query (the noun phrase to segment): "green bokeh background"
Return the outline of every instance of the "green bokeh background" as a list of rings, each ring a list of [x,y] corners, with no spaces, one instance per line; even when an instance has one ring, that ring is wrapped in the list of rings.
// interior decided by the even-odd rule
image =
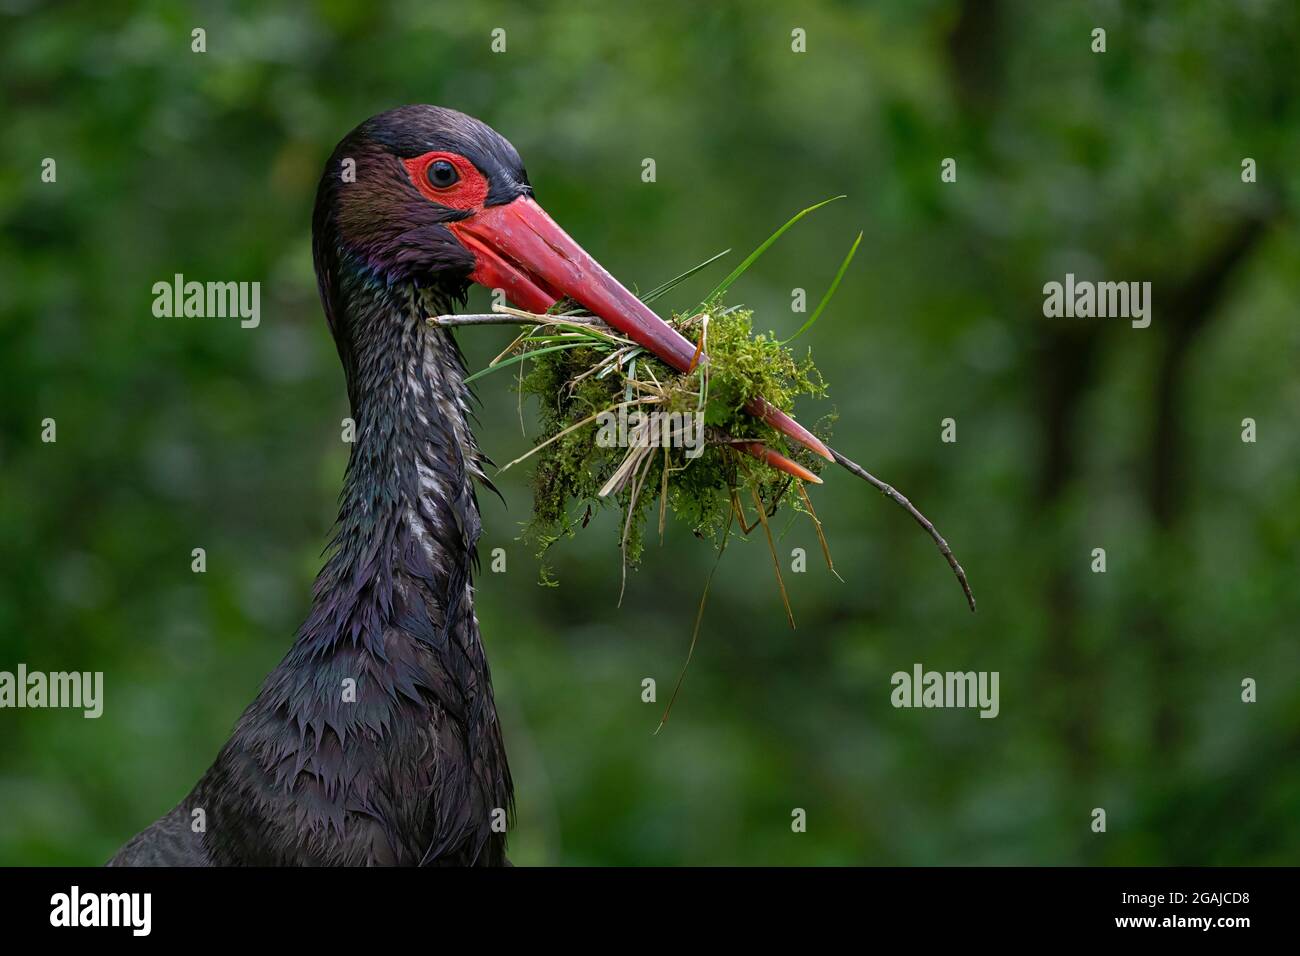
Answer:
[[[675,526],[632,576],[620,610],[616,522],[609,515],[552,553],[562,586],[538,588],[534,557],[514,538],[530,504],[523,470],[501,476],[508,507],[484,497],[484,549],[505,548],[509,571],[479,576],[479,606],[520,805],[510,853],[518,864],[1272,864],[1296,861],[1300,843],[1297,538],[1300,531],[1300,243],[1294,219],[1300,186],[1299,9],[1293,2],[1032,2],[571,3],[41,4],[0,1],[0,669],[104,670],[105,715],[0,710],[0,863],[96,864],[177,801],[203,772],[303,619],[346,462],[343,377],[318,304],[309,252],[310,204],[332,145],[365,116],[410,101],[453,106],[482,118],[515,142],[546,208],[617,276],[644,289],[729,246],[730,260],[680,290],[684,307],[795,210],[831,194],[848,193],[787,236],[737,287],[761,325],[792,331],[791,289],[819,296],[858,229],[865,241],[832,306],[806,338],[832,387],[839,447],[911,496],[953,543],[981,602],[973,617],[933,545],[896,507],[841,471],[813,493],[845,584],[825,572],[807,522],[782,523],[781,550],[809,549],[808,573],[786,575],[799,629],[788,630],[761,539],[730,548],[714,582],[700,646],[669,726],[651,735],[684,658],[711,548]],[[1042,285],[1065,276],[1153,282],[1154,324],[1043,318]],[[937,670],[998,670],[1002,714],[891,708],[889,676],[918,662]],[[261,281],[263,323],[153,317],[151,285],[180,271],[189,279]],[[500,462],[528,448],[506,375],[482,381],[481,445]],[[501,327],[460,333],[471,367],[481,367],[512,335]],[[192,548],[207,549],[207,574],[190,573]],[[958,182],[940,182],[942,158],[957,158]],[[208,53],[190,52],[192,28],[206,28]],[[1242,157],[1256,159],[1259,182],[1241,183]],[[644,677],[657,679],[659,704],[641,702]],[[57,159],[57,183],[40,182],[42,158]],[[57,444],[40,442],[42,419],[57,419]],[[1092,808],[1108,810],[1107,833],[1090,831]],[[1258,680],[1258,703],[1240,701],[1244,677]],[[491,53],[490,31],[506,29],[507,52]],[[791,832],[792,809],[807,810],[807,833]],[[807,53],[791,52],[793,28],[807,30]],[[1241,442],[1244,417],[1257,420],[1258,442]],[[939,441],[946,417],[957,420],[957,443]],[[1107,550],[1106,574],[1089,571],[1096,547]],[[1107,29],[1107,53],[1089,49],[1097,26]],[[643,158],[656,159],[657,182],[641,182]]]

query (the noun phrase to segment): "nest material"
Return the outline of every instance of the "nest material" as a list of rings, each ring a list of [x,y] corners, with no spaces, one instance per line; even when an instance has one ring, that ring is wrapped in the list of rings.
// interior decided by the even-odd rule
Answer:
[[[714,304],[689,315],[675,315],[669,323],[697,345],[697,360],[690,373],[677,372],[631,341],[583,315],[572,313],[544,316],[517,315],[539,323],[519,336],[490,368],[518,362],[520,399],[537,398],[542,429],[534,449],[504,467],[533,460],[534,510],[523,534],[543,558],[554,542],[583,528],[597,509],[615,504],[621,511],[620,544],[625,566],[639,561],[652,515],[661,538],[670,511],[696,534],[722,547],[730,534],[757,526],[744,518],[748,507],[757,510],[762,524],[784,506],[813,515],[800,483],[743,455],[735,446],[755,440],[783,448],[797,462],[815,473],[825,461],[805,450],[786,447],[781,435],[743,410],[746,403],[759,395],[787,413],[799,397],[824,398],[827,389],[808,352],[801,355],[770,333],[753,335],[751,310]],[[824,439],[831,419],[827,416],[813,429]],[[553,583],[543,562],[543,581]]]
[[[681,374],[585,312],[565,310],[562,302],[547,316],[501,307],[494,315],[430,317],[430,323],[450,325],[519,323],[530,326],[484,369],[466,381],[517,364],[521,428],[525,396],[538,397],[543,434],[531,450],[503,467],[502,471],[533,457],[534,510],[522,537],[538,546],[541,583],[554,584],[544,558],[555,541],[586,526],[595,510],[616,501],[623,512],[620,539],[624,587],[628,563],[639,560],[651,507],[657,502],[658,531],[662,540],[668,510],[687,522],[697,536],[715,540],[718,554],[704,584],[686,659],[656,732],[664,726],[680,691],[697,644],[711,581],[732,534],[763,529],[789,625],[795,624],[769,520],[785,505],[812,520],[828,569],[837,576],[823,530],[802,482],[745,457],[737,446],[757,442],[785,447],[795,461],[816,475],[824,460],[802,448],[788,448],[778,432],[745,412],[746,403],[759,396],[788,414],[796,397],[825,397],[826,385],[808,353],[802,358],[772,334],[752,335],[752,312],[738,307],[722,308],[717,291],[698,311],[669,320],[679,332],[698,341],[691,370]],[[928,533],[951,568],[973,612],[977,606],[965,574],[942,535],[906,497],[833,448],[834,461],[899,505]],[[834,417],[831,413],[816,424],[813,432],[824,441]],[[597,440],[601,429],[609,429],[612,415],[614,441]],[[746,499],[753,505],[755,519],[746,521]]]
[[[799,211],[764,241],[706,296],[700,308],[669,320],[683,335],[697,342],[696,361],[685,375],[672,369],[571,302],[561,302],[545,316],[500,307],[491,315],[430,317],[429,322],[448,326],[516,323],[531,326],[491,363],[466,381],[517,364],[521,428],[525,396],[538,397],[543,434],[532,450],[504,467],[535,457],[533,514],[522,535],[537,546],[543,583],[552,583],[544,555],[558,539],[585,527],[595,510],[614,501],[623,509],[620,538],[625,583],[627,565],[640,559],[650,512],[657,502],[657,526],[662,539],[669,509],[701,537],[715,540],[719,561],[734,530],[746,534],[761,525],[772,555],[776,577],[790,624],[794,624],[768,519],[785,505],[808,516],[814,524],[829,569],[835,573],[822,528],[802,483],[744,456],[737,446],[755,441],[785,449],[794,461],[816,475],[824,460],[802,448],[789,448],[778,433],[743,410],[749,400],[760,396],[787,414],[798,397],[825,397],[826,386],[808,354],[799,359],[787,343],[812,328],[834,295],[864,237],[860,231],[815,309],[784,343],[771,334],[753,336],[751,311],[721,305],[724,294],[781,236],[804,217],[844,196],[833,197]],[[904,509],[929,535],[954,574],[973,613],[977,605],[965,573],[945,539],[908,498],[840,452],[830,448],[834,461]],[[728,254],[726,250],[640,296],[647,304]],[[614,442],[598,441],[602,415],[621,414],[626,424],[616,429]],[[702,595],[687,660],[693,655],[713,570]],[[686,442],[687,417],[693,430],[703,424],[703,453],[686,453],[700,437],[694,430]],[[834,414],[825,416],[812,430],[825,440]],[[637,415],[660,414],[660,418],[638,426]],[[753,507],[755,519],[746,520],[746,507]]]

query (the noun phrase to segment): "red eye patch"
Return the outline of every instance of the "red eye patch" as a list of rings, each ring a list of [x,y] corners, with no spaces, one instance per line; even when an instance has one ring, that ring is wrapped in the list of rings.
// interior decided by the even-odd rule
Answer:
[[[433,151],[417,157],[402,160],[414,185],[423,196],[435,203],[459,210],[468,210],[480,207],[488,194],[489,188],[486,179],[469,160],[458,154],[442,151]],[[430,166],[440,160],[451,164],[458,175],[457,181],[441,189],[431,182],[428,175]]]

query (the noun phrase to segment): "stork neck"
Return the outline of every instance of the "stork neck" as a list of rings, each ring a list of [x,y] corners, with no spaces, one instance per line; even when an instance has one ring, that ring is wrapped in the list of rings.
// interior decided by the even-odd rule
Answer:
[[[371,646],[398,616],[409,621],[413,604],[431,609],[415,616],[419,620],[460,606],[480,527],[472,480],[482,476],[477,448],[467,423],[469,394],[461,356],[449,333],[425,323],[426,304],[418,290],[410,287],[366,291],[350,296],[351,328],[365,330],[353,340],[348,385],[355,428],[332,554],[317,582],[312,612],[302,636],[312,641],[357,640]],[[440,620],[429,623],[442,630],[452,622]]]

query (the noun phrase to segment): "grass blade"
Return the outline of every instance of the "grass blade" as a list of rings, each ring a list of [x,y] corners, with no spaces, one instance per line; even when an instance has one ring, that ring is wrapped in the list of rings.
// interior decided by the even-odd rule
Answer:
[[[715,255],[677,276],[650,290],[640,297],[643,302],[647,304],[667,293],[684,281],[731,252],[730,248]]]
[[[837,195],[802,210],[792,217],[757,248],[730,274],[706,296],[699,308],[702,308],[725,292],[775,241],[797,222],[812,212],[832,202],[845,197],[844,195]]]
[[[531,357],[563,349],[579,347],[591,347],[591,343],[587,341],[570,342],[541,349],[531,350],[511,357],[496,364],[488,366],[462,380],[467,384],[496,371],[523,361]]]
[[[716,558],[706,580],[698,607],[687,655],[671,696],[661,717],[660,723],[652,734],[658,735],[668,721],[671,712],[681,690],[697,645],[706,604],[713,579],[730,538],[732,524],[734,520],[734,510],[728,514],[727,522],[722,531],[721,541]]]
[[[791,336],[783,341],[783,345],[787,344],[805,332],[812,326],[826,307],[836,291],[848,268],[863,238],[863,232],[860,232],[840,266],[832,282],[812,314]]]

